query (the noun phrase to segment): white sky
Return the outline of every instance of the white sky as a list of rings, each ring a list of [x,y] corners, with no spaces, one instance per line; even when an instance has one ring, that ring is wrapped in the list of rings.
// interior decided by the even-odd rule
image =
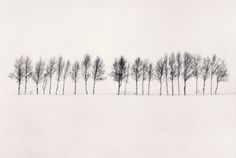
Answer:
[[[107,68],[109,69],[114,58],[124,54],[131,61],[136,57],[148,58],[155,62],[160,56],[173,51],[188,51],[192,53],[200,53],[203,57],[215,53],[227,61],[230,75],[229,82],[221,85],[220,90],[223,92],[231,92],[236,91],[236,69],[235,65],[236,53],[236,0],[128,0],[55,0],[0,0],[0,48],[1,92],[15,93],[15,83],[7,78],[7,74],[12,71],[14,59],[20,55],[29,55],[33,57],[35,62],[40,56],[45,60],[52,56],[56,56],[61,55],[72,60],[76,59],[81,60],[82,56],[87,52],[93,56],[100,55],[105,61]],[[108,92],[114,92],[110,88]]]

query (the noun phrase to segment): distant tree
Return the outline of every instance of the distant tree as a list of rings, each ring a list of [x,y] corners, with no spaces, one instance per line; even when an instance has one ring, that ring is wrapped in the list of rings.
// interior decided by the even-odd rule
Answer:
[[[153,80],[154,75],[154,71],[153,64],[151,63],[149,63],[147,69],[148,83],[148,96],[150,93],[150,85],[152,78]]]
[[[16,59],[15,62],[14,66],[14,70],[13,72],[9,74],[9,78],[14,79],[15,79],[18,84],[18,95],[20,95],[20,91],[22,80],[23,82],[24,74],[24,59],[22,55],[21,57]]]
[[[73,79],[74,85],[74,95],[76,95],[77,91],[77,83],[79,79],[79,75],[80,65],[78,61],[74,62],[74,64],[72,66],[72,68],[70,74],[72,81]]]
[[[135,94],[138,95],[138,82],[141,77],[142,73],[142,62],[139,56],[138,58],[136,58],[131,68],[131,75],[135,81],[136,83],[136,90]]]
[[[46,89],[48,81],[48,74],[46,70],[43,75],[43,83],[42,84],[43,94],[45,94]]]
[[[115,59],[114,63],[113,64],[112,71],[110,75],[113,79],[114,81],[118,82],[118,93],[116,94],[120,95],[120,88],[122,85],[123,80],[126,78],[127,72],[127,61],[122,55],[119,59]]]
[[[29,79],[32,74],[32,61],[29,56],[26,56],[24,59],[24,71],[25,85],[25,95],[27,92],[27,87],[28,79],[28,77]]]
[[[55,94],[57,95],[59,87],[59,83],[62,78],[63,74],[63,71],[65,66],[65,62],[64,62],[62,57],[60,57],[62,56],[58,57],[56,64],[56,82],[57,80],[56,93]]]
[[[210,88],[210,94],[212,94],[212,87],[213,89],[212,85],[213,77],[216,73],[218,62],[216,55],[215,53],[212,57],[210,67],[210,79],[211,83]]]
[[[105,75],[105,70],[104,66],[105,68],[103,61],[100,57],[97,57],[93,64],[92,71],[93,87],[93,96],[95,92],[95,87],[96,81],[101,81],[105,79],[104,73]]]
[[[36,86],[36,93],[38,96],[38,86],[40,82],[41,84],[41,80],[42,81],[44,77],[45,64],[41,59],[36,63],[35,68],[32,74],[32,80],[35,82]]]
[[[223,60],[219,63],[217,63],[215,74],[216,76],[216,85],[215,94],[217,95],[218,86],[220,82],[226,81],[228,80],[228,76],[229,76],[225,61]]]
[[[209,57],[203,59],[202,71],[203,85],[203,96],[205,93],[205,83],[208,78],[209,78],[210,74],[210,66],[211,62]]]
[[[180,95],[180,83],[179,80],[180,82],[180,78],[182,71],[182,62],[183,64],[181,53],[178,52],[176,57],[177,69],[177,73],[178,87],[178,95]]]
[[[127,73],[125,79],[125,89],[124,93],[126,96],[127,92],[127,87],[129,79],[130,73],[130,64],[128,64],[127,69]]]
[[[190,54],[186,52],[185,52],[183,56],[183,70],[182,75],[184,82],[184,95],[186,95],[186,86],[187,80],[188,80],[193,76],[192,67],[192,59],[193,61],[191,54]]]
[[[155,69],[155,76],[158,81],[159,81],[160,85],[160,95],[162,95],[162,80],[164,73],[164,68],[165,64],[163,60],[164,59],[159,59],[157,62]]]
[[[200,77],[201,73],[201,57],[198,55],[194,55],[193,58],[193,77],[195,78],[196,82],[196,94],[198,94],[198,78]]]
[[[147,75],[148,64],[148,60],[143,60],[141,68],[141,72],[142,76],[141,74],[142,84],[142,95],[144,95],[144,83],[147,78],[148,73]]]
[[[46,69],[49,79],[49,83],[50,81],[49,86],[49,96],[51,94],[52,80],[53,76],[56,71],[56,67],[54,66],[56,66],[56,62],[55,57],[54,57],[50,59]]]
[[[166,81],[166,91],[167,95],[169,95],[168,88],[168,76],[169,72],[168,61],[168,57],[167,53],[164,57],[164,73]]]
[[[174,95],[174,80],[177,75],[177,68],[176,64],[175,55],[173,52],[169,58],[169,64],[168,62],[170,70],[169,74],[172,85],[172,95]]]
[[[64,71],[63,78],[63,84],[62,95],[64,95],[65,87],[65,83],[66,79],[68,76],[70,70],[68,69],[70,69],[70,65],[71,65],[69,60],[67,60]]]
[[[91,59],[90,55],[86,54],[82,62],[82,73],[85,83],[85,91],[87,95],[88,93],[87,86],[87,82],[91,75],[90,70],[89,70],[92,64],[91,63]]]

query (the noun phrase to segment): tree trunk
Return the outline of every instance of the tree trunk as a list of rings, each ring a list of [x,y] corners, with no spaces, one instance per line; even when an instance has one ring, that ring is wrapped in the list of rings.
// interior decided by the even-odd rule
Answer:
[[[166,76],[166,91],[167,95],[169,95],[168,90],[168,80]]]
[[[18,95],[20,95],[20,85],[21,83],[19,81],[18,86]]]
[[[127,82],[126,81],[125,88],[124,94],[126,95],[127,86]]]
[[[87,79],[85,79],[85,87],[86,95],[88,95],[87,84]]]
[[[172,96],[174,96],[174,86],[173,77],[172,80]]]
[[[184,95],[186,95],[186,80],[184,80]]]
[[[211,82],[210,93],[212,96],[212,82],[213,76],[211,76]]]
[[[52,77],[50,77],[50,84],[49,91],[49,95],[51,95],[51,87],[52,81]]]
[[[180,95],[180,88],[179,77],[178,78],[178,95]]]
[[[26,96],[27,88],[27,77],[25,77],[25,94]]]
[[[161,96],[162,94],[162,81],[160,79],[160,92],[159,92]]]
[[[203,95],[205,95],[205,79],[203,82]]]
[[[38,96],[38,83],[36,83],[36,93]]]
[[[196,78],[196,96],[198,93],[198,78]]]
[[[144,95],[144,79],[142,82],[142,95]]]
[[[150,93],[150,79],[148,82],[148,96]]]
[[[57,80],[57,84],[56,91],[56,96],[58,91],[59,85],[59,80]]]
[[[116,94],[120,95],[120,82],[118,80],[118,93]]]
[[[136,95],[138,95],[138,80],[136,78]]]
[[[76,95],[77,87],[77,82],[75,80],[74,85],[74,95]]]
[[[94,78],[93,87],[93,96],[95,93],[95,84],[96,80]]]
[[[217,81],[215,92],[215,95],[217,95],[218,85],[219,82]]]
[[[65,85],[65,77],[63,80],[63,86],[62,95],[64,95]]]

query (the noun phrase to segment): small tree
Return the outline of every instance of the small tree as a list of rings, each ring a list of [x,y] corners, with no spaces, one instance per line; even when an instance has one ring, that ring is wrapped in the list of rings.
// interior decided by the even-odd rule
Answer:
[[[148,83],[148,96],[150,93],[150,86],[151,80],[152,80],[154,76],[154,72],[153,65],[152,63],[149,63],[147,69]]]
[[[124,93],[126,96],[127,92],[127,87],[129,79],[130,73],[130,64],[128,64],[127,69],[127,73],[125,79],[125,89]]]
[[[144,83],[147,78],[147,74],[148,64],[148,60],[143,60],[141,68],[141,72],[142,76],[141,74],[142,82],[142,95],[144,95]]]
[[[20,95],[20,91],[21,85],[24,75],[24,60],[22,56],[21,57],[16,59],[15,61],[14,68],[14,72],[13,72],[9,74],[9,78],[14,79],[15,79],[18,84],[18,95]]]
[[[177,69],[177,73],[178,87],[178,95],[180,95],[180,78],[182,71],[182,62],[183,64],[181,53],[178,52],[176,57]]]
[[[224,60],[222,60],[220,64],[218,62],[217,64],[215,73],[216,77],[216,85],[215,94],[217,95],[218,86],[220,82],[227,81],[228,79],[228,75],[229,77],[228,71],[226,67],[226,64]]]
[[[103,60],[99,57],[97,57],[93,64],[92,76],[93,80],[93,96],[95,92],[95,85],[96,81],[101,81],[105,79],[104,75],[105,73],[104,65]]]
[[[64,96],[65,86],[65,82],[67,77],[69,73],[70,65],[71,65],[69,60],[67,60],[64,71],[63,78],[63,86],[62,93]]]
[[[210,67],[210,79],[211,83],[210,88],[210,94],[212,94],[212,87],[213,89],[212,85],[213,77],[216,73],[218,62],[216,55],[214,54],[212,57]]]
[[[138,95],[138,82],[141,77],[142,73],[142,62],[139,56],[138,58],[136,58],[131,68],[131,75],[135,81],[136,83],[136,90],[135,94]]]
[[[168,76],[169,72],[168,61],[168,56],[167,53],[164,57],[164,73],[165,77],[166,81],[165,79],[166,83],[166,91],[167,95],[169,95],[168,88]]]
[[[88,79],[89,79],[91,75],[90,70],[89,70],[92,64],[91,63],[91,59],[90,55],[86,54],[83,61],[82,62],[82,73],[85,83],[85,90],[86,94],[88,94],[87,85]]]
[[[113,79],[115,81],[118,83],[118,93],[116,94],[120,95],[120,88],[122,85],[123,80],[126,78],[127,72],[127,63],[126,59],[122,56],[118,59],[115,59],[114,63],[113,64],[112,71],[110,75]]]
[[[186,95],[186,84],[189,79],[193,76],[192,62],[192,58],[191,54],[190,54],[186,52],[185,51],[183,58],[183,70],[182,75],[184,82],[184,95]]]
[[[25,94],[27,93],[27,89],[28,77],[29,79],[32,73],[32,61],[29,56],[28,56],[24,58],[24,71],[25,85]]]
[[[205,83],[208,78],[209,78],[210,74],[210,66],[211,62],[209,58],[209,57],[203,59],[202,71],[203,85],[203,96],[205,93]]]
[[[56,71],[56,67],[54,66],[56,66],[56,62],[55,57],[54,57],[50,59],[46,69],[49,79],[49,95],[51,95],[52,80],[53,76]]]
[[[177,68],[175,58],[175,56],[173,52],[169,58],[169,63],[170,73],[169,74],[172,85],[172,97],[174,94],[174,80],[177,75]]]
[[[74,64],[72,66],[72,68],[70,74],[72,81],[73,79],[74,85],[74,95],[76,95],[77,91],[77,83],[79,79],[79,75],[80,65],[78,61],[74,62]]]
[[[59,83],[63,75],[63,71],[65,66],[65,62],[64,62],[62,57],[60,57],[62,56],[58,57],[56,64],[56,82],[57,80],[56,93],[55,94],[57,95],[59,87]]]
[[[199,55],[195,55],[194,57],[193,55],[193,75],[196,81],[196,96],[198,93],[198,79],[201,74],[201,57]]]
[[[155,75],[157,80],[159,81],[160,85],[160,95],[162,95],[162,80],[164,73],[164,68],[165,64],[163,60],[164,59],[159,59],[156,65],[155,70]]]
[[[35,82],[36,86],[36,93],[38,96],[38,86],[40,82],[41,84],[41,80],[42,81],[44,77],[45,64],[41,59],[36,63],[35,68],[35,69],[32,75],[32,80]]]

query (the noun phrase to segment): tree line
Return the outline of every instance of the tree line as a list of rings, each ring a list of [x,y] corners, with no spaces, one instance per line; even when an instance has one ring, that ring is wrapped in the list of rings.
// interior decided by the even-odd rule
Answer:
[[[123,84],[125,87],[124,94],[126,94],[127,86],[131,77],[135,82],[135,94],[138,95],[139,90],[139,82],[141,82],[142,95],[145,95],[145,83],[147,80],[147,94],[150,95],[151,81],[155,79],[159,82],[159,95],[163,94],[163,90],[162,86],[164,81],[167,96],[168,95],[175,95],[174,82],[177,79],[178,95],[181,95],[180,81],[182,78],[183,84],[183,94],[186,95],[187,80],[194,77],[196,85],[195,86],[196,96],[199,92],[198,82],[200,77],[203,81],[202,94],[205,94],[206,81],[210,78],[210,94],[213,94],[213,78],[216,82],[214,94],[217,94],[219,83],[228,80],[228,72],[226,62],[222,59],[217,57],[215,54],[210,57],[202,57],[197,54],[193,55],[187,52],[183,53],[171,53],[170,55],[166,54],[157,60],[154,64],[147,59],[142,59],[138,56],[133,62],[129,62],[123,55],[115,59],[112,66],[112,71],[109,73],[105,73],[105,65],[103,61],[99,56],[93,61],[91,60],[91,56],[87,54],[84,57],[81,62],[77,61],[71,63],[69,60],[65,61],[61,55],[57,58],[53,57],[46,62],[40,59],[33,65],[32,59],[28,56],[22,56],[16,59],[14,65],[14,71],[8,75],[10,79],[15,79],[18,85],[18,95],[21,95],[21,85],[24,84],[24,94],[27,94],[27,89],[28,81],[30,80],[34,82],[36,87],[36,94],[39,94],[39,85],[42,85],[43,94],[46,94],[46,89],[48,86],[48,94],[52,95],[52,84],[54,78],[57,86],[55,92],[56,96],[59,90],[60,82],[62,82],[62,90],[61,94],[65,95],[66,81],[69,76],[74,84],[73,94],[77,94],[77,83],[81,76],[84,81],[84,86],[85,94],[88,95],[88,81],[91,77],[93,84],[92,94],[95,95],[96,82],[105,80],[108,76],[117,83],[117,94],[120,95],[120,90]],[[171,84],[171,92],[169,92],[169,84]]]

